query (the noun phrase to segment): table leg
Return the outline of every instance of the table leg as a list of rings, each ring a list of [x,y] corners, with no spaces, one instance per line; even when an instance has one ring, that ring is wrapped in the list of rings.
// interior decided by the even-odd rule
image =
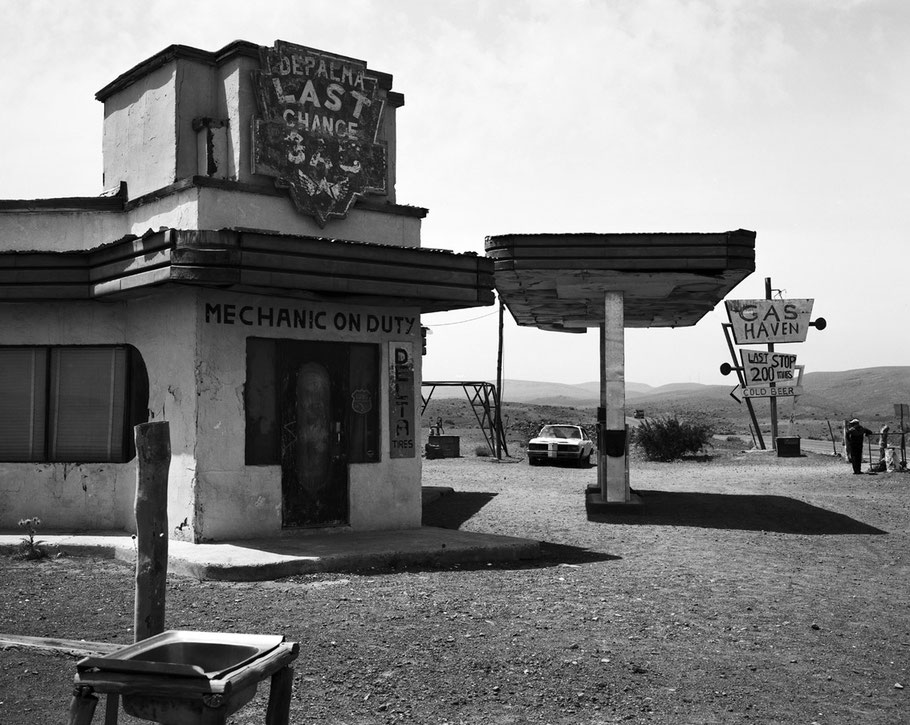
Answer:
[[[98,702],[98,697],[93,693],[92,688],[85,686],[78,686],[74,688],[69,714],[69,725],[90,725]]]
[[[109,693],[106,698],[106,704],[104,725],[117,725],[118,720],[120,696],[116,693]]]
[[[289,665],[274,673],[271,679],[269,697],[266,718],[266,725],[288,725],[290,703],[293,685],[293,670]]]

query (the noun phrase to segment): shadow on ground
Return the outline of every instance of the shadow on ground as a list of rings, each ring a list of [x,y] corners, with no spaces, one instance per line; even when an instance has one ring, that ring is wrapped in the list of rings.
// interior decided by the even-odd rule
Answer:
[[[542,569],[560,566],[567,566],[574,567],[582,565],[600,562],[621,560],[622,557],[575,546],[551,543],[540,541],[540,556],[533,559],[525,559],[509,561],[496,561],[487,563],[467,561],[458,564],[433,567],[428,566],[418,567],[401,567],[410,569],[425,570],[436,568],[467,570],[521,570]]]
[[[461,525],[472,517],[494,498],[498,494],[485,492],[451,492],[423,506],[423,525],[451,529],[459,529]]]
[[[818,535],[887,534],[887,532],[844,515],[811,505],[789,497],[765,495],[716,494],[691,492],[671,492],[651,490],[635,491],[642,499],[642,506],[624,510],[604,512],[589,510],[588,521],[621,525],[665,525],[775,532],[793,534]]]
[[[562,564],[581,564],[617,560],[621,557],[574,546],[558,544],[540,541],[541,556],[534,559],[485,563],[465,562],[455,566],[461,569],[525,569],[550,567]],[[485,492],[451,492],[425,505],[423,509],[423,525],[451,529],[458,529],[494,498],[498,494]]]

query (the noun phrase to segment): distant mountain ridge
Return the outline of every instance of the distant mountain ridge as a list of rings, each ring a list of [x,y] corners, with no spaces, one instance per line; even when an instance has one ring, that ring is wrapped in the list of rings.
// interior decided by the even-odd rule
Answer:
[[[884,366],[841,371],[805,373],[802,381],[803,393],[798,399],[781,399],[782,405],[799,412],[799,417],[810,417],[838,419],[856,416],[861,418],[894,419],[894,403],[910,403],[910,366]],[[729,384],[707,385],[696,383],[677,383],[659,386],[630,382],[626,382],[626,398],[628,407],[645,409],[648,414],[697,410],[725,415],[741,407],[729,395],[737,384],[736,376],[731,374]],[[599,382],[571,384],[505,379],[503,387],[503,403],[586,408],[599,406]],[[463,390],[456,388],[436,388],[433,399],[464,398]],[[758,399],[756,405],[767,406],[767,399]]]

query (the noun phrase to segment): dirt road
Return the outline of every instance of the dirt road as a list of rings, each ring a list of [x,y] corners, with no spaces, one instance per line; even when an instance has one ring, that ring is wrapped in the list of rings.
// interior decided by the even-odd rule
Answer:
[[[896,724],[910,722],[907,688],[910,684],[910,474],[851,475],[842,460],[813,455],[790,459],[731,450],[706,462],[632,463],[632,484],[646,502],[639,514],[587,516],[582,495],[596,470],[544,467],[472,457],[425,461],[425,483],[453,487],[456,492],[435,502],[426,512],[428,523],[539,539],[546,542],[543,561],[513,566],[357,572],[302,577],[263,584],[231,584],[170,578],[167,627],[284,634],[303,645],[296,667],[291,723],[692,723]],[[130,642],[132,572],[121,564],[81,559],[60,559],[38,563],[1,561],[0,632]],[[0,652],[0,724],[62,723],[76,658],[9,647]],[[264,721],[262,692],[230,721],[250,725]]]

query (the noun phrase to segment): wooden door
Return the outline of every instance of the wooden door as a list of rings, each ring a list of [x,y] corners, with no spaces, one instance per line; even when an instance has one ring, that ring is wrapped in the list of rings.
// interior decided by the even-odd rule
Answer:
[[[284,346],[280,353],[281,381],[282,440],[281,455],[283,502],[283,523],[285,527],[342,525],[348,522],[348,491],[347,458],[345,450],[345,410],[343,402],[348,383],[345,345],[328,343],[297,343]]]

